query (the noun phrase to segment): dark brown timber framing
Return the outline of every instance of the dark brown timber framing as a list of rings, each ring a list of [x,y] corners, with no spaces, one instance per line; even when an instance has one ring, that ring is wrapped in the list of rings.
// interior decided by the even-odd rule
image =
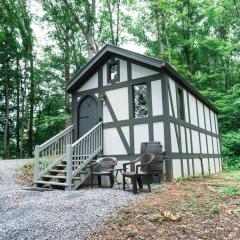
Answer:
[[[83,98],[89,95],[97,98],[98,102],[99,121],[103,120],[103,102],[104,100],[113,120],[112,122],[103,123],[103,129],[112,128],[116,128],[128,155],[115,155],[120,160],[130,160],[136,157],[134,146],[134,126],[138,124],[148,124],[149,134],[149,141],[154,140],[153,124],[156,122],[163,122],[164,128],[164,140],[168,158],[166,162],[166,177],[168,181],[173,181],[173,164],[175,159],[180,159],[181,163],[181,173],[184,177],[183,159],[187,159],[187,173],[191,174],[190,165],[190,161],[192,161],[192,170],[195,175],[194,159],[207,158],[209,171],[210,167],[209,158],[221,158],[220,154],[209,154],[208,144],[207,147],[207,154],[203,154],[201,148],[198,154],[193,153],[192,129],[198,132],[199,144],[201,145],[200,133],[205,133],[207,142],[207,135],[219,138],[219,131],[215,133],[206,129],[206,120],[205,111],[203,111],[204,117],[205,128],[201,128],[199,122],[198,105],[196,101],[198,126],[191,124],[191,120],[189,102],[189,92],[215,112],[218,110],[193,88],[190,84],[183,80],[179,74],[174,73],[173,68],[166,68],[167,63],[135,53],[109,45],[108,45],[85,66],[67,86],[67,90],[72,93],[72,118],[74,124],[78,122],[78,115],[77,113],[78,105]],[[114,57],[127,61],[127,81],[117,83],[103,86],[103,65],[110,59],[116,58]],[[105,93],[110,90],[118,89],[124,87],[128,88],[128,97],[129,119],[123,120],[118,120],[109,100]],[[145,118],[141,118],[137,119],[133,117],[133,85],[141,84],[146,82],[148,91],[147,97],[149,116]],[[189,120],[188,123],[185,114],[185,122],[179,118],[177,113],[175,113],[171,90],[169,84],[169,76],[176,82],[178,87],[186,89],[187,97],[187,104]],[[162,88],[162,93],[163,115],[153,116],[152,109],[152,94],[151,83],[156,80],[161,80]],[[132,63],[140,65],[147,68],[153,69],[159,73],[144,77],[132,79],[132,70],[131,72]],[[97,71],[98,73],[98,88],[78,92],[77,90]],[[171,143],[171,132],[170,125],[172,122],[176,134],[179,153],[173,153]],[[129,144],[125,137],[122,130],[123,126],[129,126]],[[183,128],[183,134],[185,135],[186,153],[183,153],[181,140],[183,139],[181,128]],[[187,132],[189,130],[190,146],[187,145],[188,141]],[[77,140],[77,131],[75,131],[74,140]],[[170,116],[170,106],[172,110],[173,116]],[[213,125],[217,122],[211,124],[211,131]]]
[[[148,67],[158,69],[158,71],[163,70],[167,72],[170,76],[180,83],[180,85],[184,86],[188,91],[192,93],[196,96],[210,108],[214,111],[218,112],[217,108],[211,103],[203,96],[186,80],[168,63],[164,61],[150,57],[134,52],[121,48],[108,44],[107,43],[89,62],[89,63],[84,66],[72,79],[67,85],[66,88],[67,92],[71,93],[75,91],[84,83],[88,80],[93,73],[97,72],[100,67],[110,58],[114,55],[120,58],[123,58],[140,63]]]

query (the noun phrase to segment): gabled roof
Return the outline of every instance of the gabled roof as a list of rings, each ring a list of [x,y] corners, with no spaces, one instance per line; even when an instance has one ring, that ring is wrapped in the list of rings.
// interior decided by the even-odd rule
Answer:
[[[131,51],[119,47],[113,46],[115,45],[106,44],[85,66],[76,73],[72,80],[67,83],[66,90],[69,94],[70,93],[80,86],[82,83],[92,76],[92,74],[96,72],[99,67],[109,59],[112,55],[116,55],[121,57],[125,57],[138,62],[146,64],[152,67],[165,70],[168,73],[176,80],[180,82],[186,89],[201,100],[214,111],[218,113],[218,109],[206,98],[195,88],[176,71],[168,62],[158,59],[150,57]]]

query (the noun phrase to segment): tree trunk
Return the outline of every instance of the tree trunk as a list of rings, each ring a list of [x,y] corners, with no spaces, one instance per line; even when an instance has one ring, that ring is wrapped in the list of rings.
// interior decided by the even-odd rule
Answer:
[[[8,64],[4,63],[3,65],[4,83],[4,89],[5,107],[5,117],[4,132],[3,143],[4,141],[3,156],[5,159],[9,158],[9,85],[8,68]]]
[[[16,149],[17,157],[19,157],[20,149],[20,90],[19,92],[20,88],[20,79],[21,75],[20,72],[19,59],[17,59],[17,87],[16,85],[17,89],[17,111],[16,116],[17,114],[16,119]]]
[[[65,79],[66,85],[69,82],[70,78],[70,71],[69,54],[69,27],[66,27],[65,32],[64,44],[65,52],[65,59],[64,63],[65,73]],[[70,101],[68,93],[65,90],[65,105],[66,103],[65,111],[70,114],[71,111],[70,106]]]

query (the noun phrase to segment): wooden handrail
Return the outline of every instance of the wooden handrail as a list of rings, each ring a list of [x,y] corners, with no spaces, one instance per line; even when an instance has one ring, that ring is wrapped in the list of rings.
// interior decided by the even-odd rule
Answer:
[[[72,147],[74,147],[82,140],[92,132],[99,126],[103,123],[101,122],[100,122],[96,125],[81,137],[75,142],[72,144]]]
[[[45,148],[49,146],[53,143],[60,139],[62,137],[67,133],[71,131],[74,127],[74,125],[71,125],[56,135],[45,142],[39,146],[39,149],[40,151],[45,149]]]

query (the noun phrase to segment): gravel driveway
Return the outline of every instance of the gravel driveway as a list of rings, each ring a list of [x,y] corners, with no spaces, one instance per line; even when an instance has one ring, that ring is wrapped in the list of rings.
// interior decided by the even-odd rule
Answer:
[[[15,174],[15,169],[20,167],[25,161],[5,160],[0,160],[0,167],[0,240],[16,239],[52,239],[56,240],[61,239],[83,239],[92,231],[99,229],[109,217],[121,207],[134,200],[138,197],[130,192],[125,192],[121,190],[113,189],[90,189],[74,191],[38,191],[30,189],[24,189],[14,183],[13,175]]]

